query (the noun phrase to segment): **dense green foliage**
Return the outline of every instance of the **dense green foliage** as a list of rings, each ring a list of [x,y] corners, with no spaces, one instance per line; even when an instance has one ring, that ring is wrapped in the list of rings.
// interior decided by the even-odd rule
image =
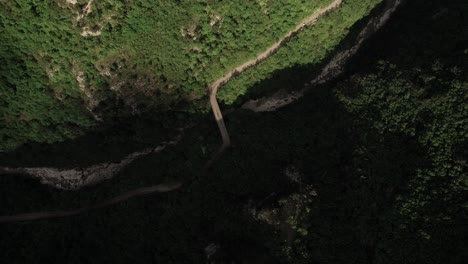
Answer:
[[[299,1],[162,1],[134,0],[78,1],[74,4],[63,1],[51,1],[47,2],[24,0],[13,1],[1,0],[0,5],[0,28],[2,39],[0,46],[1,72],[0,78],[1,110],[0,150],[10,150],[25,142],[54,142],[77,136],[96,124],[96,120],[110,121],[123,116],[153,109],[174,109],[181,102],[191,102],[204,96],[208,84],[234,67],[255,56],[282,36],[304,18],[320,7],[326,6],[331,0]],[[374,4],[375,0],[365,4],[360,1],[348,1],[338,17],[347,18],[332,22],[341,28],[348,28]],[[340,29],[330,35],[320,31],[313,31],[322,40],[318,44],[328,51],[347,32]],[[301,47],[310,45],[302,42],[295,49],[286,51],[294,58],[301,57],[309,61],[318,61],[313,49],[305,57]],[[247,90],[239,86],[239,93],[230,92],[230,101]],[[289,64],[280,64],[276,69]]]
[[[400,72],[395,65],[382,63],[378,66],[375,73],[358,76],[340,84],[341,88],[337,96],[351,114],[356,117],[356,123],[369,125],[368,131],[363,131],[359,137],[360,148],[353,153],[353,162],[356,167],[352,174],[360,178],[357,192],[362,199],[372,199],[378,224],[374,229],[364,231],[372,246],[375,256],[380,263],[404,261],[408,262],[441,263],[463,258],[461,247],[453,247],[454,252],[450,256],[443,245],[458,240],[462,241],[460,233],[466,232],[462,224],[466,215],[463,198],[468,189],[468,179],[465,147],[467,142],[468,113],[467,100],[468,79],[456,68],[444,67],[436,63],[432,70],[427,71],[416,68],[412,71]],[[379,157],[380,148],[401,148],[402,153],[412,148],[411,143],[419,146],[415,157],[399,157],[395,164],[388,164],[388,157]],[[393,171],[399,162],[407,163],[424,157],[427,161],[420,161],[412,172]],[[407,138],[409,145],[395,146],[396,142],[386,142],[389,133],[401,138]],[[386,208],[387,212],[378,213]],[[403,250],[402,244],[407,245]]]
[[[288,43],[281,49],[266,61],[242,74],[231,81],[219,91],[219,98],[227,104],[231,104],[240,96],[244,94],[257,83],[272,77],[277,71],[291,67],[295,67],[303,65],[314,65],[318,64],[331,53],[350,31],[350,27],[365,15],[381,1],[377,0],[368,0],[364,1],[345,1],[341,7],[336,11],[330,13],[318,20],[317,23],[301,32],[294,40]]]
[[[468,5],[465,0],[441,1],[408,0],[383,29],[366,44],[348,67],[348,72],[340,79],[312,90],[307,96],[290,106],[272,113],[255,113],[239,110],[225,117],[234,145],[209,171],[204,171],[204,164],[219,146],[219,134],[210,117],[201,116],[196,127],[187,130],[182,142],[165,152],[136,161],[111,181],[76,192],[59,192],[17,175],[0,177],[0,214],[83,206],[134,188],[176,179],[194,178],[190,185],[172,193],[136,198],[108,208],[74,217],[33,223],[0,225],[0,257],[11,263],[29,263],[33,262],[64,263],[110,262],[125,263],[205,263],[204,248],[214,242],[221,246],[219,257],[226,260],[246,261],[260,256],[273,256],[277,263],[464,263],[468,258],[467,221],[468,165],[467,103],[468,77],[468,45],[467,19]],[[104,140],[106,133],[93,136],[89,148],[104,141],[103,159],[125,142],[154,143],[153,132],[159,130],[153,121],[140,120],[109,129],[108,133],[116,138]],[[29,157],[22,161],[29,164],[39,155],[44,164],[51,164],[47,159],[81,149],[83,141],[71,141],[51,150],[43,147],[23,149],[11,158],[20,161],[23,153]],[[273,225],[252,218],[250,211],[253,206],[286,215],[283,225]],[[305,82],[301,78],[311,65],[303,65],[295,74],[286,69],[275,73],[266,83]],[[286,177],[289,172],[297,175],[298,182]],[[292,239],[285,230],[293,231]]]

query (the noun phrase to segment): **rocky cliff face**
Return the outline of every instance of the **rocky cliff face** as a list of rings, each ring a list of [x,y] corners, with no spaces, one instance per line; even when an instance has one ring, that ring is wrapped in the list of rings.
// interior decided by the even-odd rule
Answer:
[[[289,93],[285,90],[281,90],[270,96],[248,101],[243,104],[242,108],[257,112],[271,112],[290,104],[302,97],[303,97],[305,92],[317,85],[322,84],[333,79],[342,74],[348,61],[355,55],[365,41],[381,28],[390,18],[395,11],[396,11],[402,0],[384,0],[385,6],[378,15],[369,20],[365,27],[361,31],[357,37],[353,46],[348,49],[337,52],[335,56],[325,65],[318,76],[314,77],[310,82],[304,84],[304,88],[298,91]]]
[[[180,137],[177,137],[175,140],[163,143],[155,148],[150,148],[129,154],[120,161],[103,163],[83,168],[63,168],[37,167],[15,168],[4,167],[1,172],[5,174],[26,174],[38,179],[43,183],[60,189],[71,190],[75,190],[85,186],[97,183],[103,180],[110,179],[126,166],[138,158],[149,154],[161,152],[166,146],[176,144]],[[346,63],[357,51],[361,47],[362,43],[380,28],[385,23],[400,4],[400,0],[386,0],[385,6],[375,17],[371,18],[355,40],[355,44],[349,49],[337,52],[336,56],[325,66],[319,75],[306,85],[303,90],[292,94],[281,91],[270,97],[253,101],[249,101],[244,104],[243,108],[252,110],[256,112],[269,111],[273,111],[302,97],[305,91],[315,85],[321,83],[328,81],[334,78],[342,72]],[[93,111],[100,102],[92,92],[93,88],[89,84],[83,72],[76,68],[74,68],[70,71],[74,74],[80,90],[84,95],[88,105],[87,108],[93,115],[96,120],[101,120],[100,116]],[[118,93],[122,92],[119,87],[124,87],[124,82],[117,82],[118,75],[116,71],[123,70],[125,66],[115,62],[111,65],[99,64],[100,75],[115,79],[117,83],[109,89]],[[93,0],[78,8],[77,1],[68,1],[64,8],[68,8],[74,12],[76,21],[80,21],[91,15]],[[122,94],[127,100],[135,102],[132,96]],[[60,70],[56,69],[49,74],[51,75]],[[97,37],[86,34],[82,37]]]
[[[0,72],[0,121],[5,125],[0,131],[0,152],[9,151],[27,142],[42,142],[51,143],[77,137],[103,123],[149,111],[169,110],[189,105],[190,109],[206,109],[206,89],[209,84],[230,70],[257,55],[296,25],[315,11],[333,2],[329,0],[305,1],[271,2],[245,1],[241,4],[223,1],[199,2],[188,1],[110,0],[63,0],[40,3],[23,0],[0,2],[0,26],[2,30],[2,44],[0,48],[0,63],[6,70]],[[349,28],[381,0],[352,1],[340,15],[352,19],[338,21],[340,29]],[[305,59],[301,52],[308,49],[310,60],[316,60],[314,50],[301,42],[302,50],[288,49],[288,60],[272,63],[281,69],[301,62]],[[310,28],[319,35],[323,35],[320,45],[325,44],[332,46],[336,36],[342,38],[348,31],[340,31],[331,36],[322,29]],[[246,92],[248,84],[241,84],[233,91],[224,94],[224,100],[231,102]],[[262,73],[271,74],[276,69],[272,68]],[[264,78],[260,76],[249,76],[251,80]]]
[[[130,154],[118,161],[113,161],[102,163],[87,167],[67,168],[39,167],[26,167],[22,168],[0,167],[0,174],[16,174],[27,175],[39,180],[43,184],[51,186],[58,189],[67,190],[77,190],[83,187],[96,184],[105,180],[111,179],[116,175],[124,168],[135,160],[144,156],[161,152],[168,146],[176,144],[181,139],[178,136],[175,140],[163,143],[158,146],[153,148],[149,148],[136,152]]]

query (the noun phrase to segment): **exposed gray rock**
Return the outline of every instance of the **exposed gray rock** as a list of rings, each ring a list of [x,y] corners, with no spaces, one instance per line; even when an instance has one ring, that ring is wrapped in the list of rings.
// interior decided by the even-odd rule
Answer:
[[[114,162],[110,162],[102,163],[88,167],[82,168],[76,168],[66,169],[47,167],[32,167],[20,168],[0,167],[0,174],[26,174],[38,179],[43,184],[49,185],[62,190],[76,190],[86,186],[93,185],[105,180],[111,179],[124,168],[138,158],[151,154],[160,152],[168,146],[177,144],[180,139],[179,135],[175,140],[162,143],[158,146],[153,148],[148,148],[141,151],[135,152],[128,155],[121,160]]]

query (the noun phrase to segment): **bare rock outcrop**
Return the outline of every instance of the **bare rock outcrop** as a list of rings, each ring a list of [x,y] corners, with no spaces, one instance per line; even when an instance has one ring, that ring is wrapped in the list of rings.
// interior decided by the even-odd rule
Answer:
[[[86,186],[93,185],[112,178],[124,168],[137,159],[151,154],[158,153],[165,149],[168,146],[177,144],[181,138],[177,136],[176,140],[165,142],[156,147],[144,149],[144,150],[132,153],[118,161],[102,163],[83,168],[64,168],[42,167],[26,167],[22,168],[0,167],[0,174],[24,174],[40,180],[40,183],[64,190],[76,190]]]

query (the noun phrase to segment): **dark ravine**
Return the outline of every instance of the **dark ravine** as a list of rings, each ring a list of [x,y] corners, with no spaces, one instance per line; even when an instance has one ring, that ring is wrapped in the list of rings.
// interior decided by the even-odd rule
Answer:
[[[138,158],[164,150],[166,146],[177,144],[180,138],[178,138],[172,141],[163,143],[155,148],[150,148],[130,154],[120,161],[115,162],[103,163],[84,168],[77,168],[67,169],[48,167],[32,167],[18,168],[0,167],[0,174],[24,174],[29,175],[40,180],[41,183],[49,185],[59,189],[68,190],[76,190],[88,185],[92,185],[104,180],[112,178],[125,167]],[[254,59],[245,62],[227,73],[209,85],[209,101],[216,121],[222,137],[222,144],[207,163],[205,167],[210,167],[223,153],[231,144],[228,131],[224,122],[223,115],[220,109],[217,99],[217,93],[218,89],[234,77],[248,69],[257,65],[268,58],[283,46],[305,27],[313,25],[321,16],[341,6],[342,0],[335,0],[326,7],[317,10],[298,24],[296,27],[287,33],[281,39],[274,43]]]
[[[77,168],[69,170],[61,170],[57,168],[0,168],[0,174],[28,174],[36,178],[42,179],[42,183],[49,184],[57,188],[68,190],[77,189],[89,184],[93,184],[105,179],[110,179],[119,171],[136,159],[152,153],[161,152],[166,146],[178,144],[180,138],[164,143],[156,148],[152,148],[130,154],[120,161],[112,163],[104,163],[85,168]],[[358,36],[356,44],[350,49],[338,53],[324,68],[319,76],[315,78],[301,91],[295,94],[288,94],[282,91],[270,97],[259,100],[247,102],[242,108],[249,109],[256,112],[269,111],[273,111],[294,101],[303,96],[306,91],[315,85],[329,81],[342,73],[345,65],[361,46],[363,42],[385,24],[400,4],[402,0],[385,0],[385,7],[381,13],[374,18],[370,20]],[[133,190],[96,204],[78,209],[70,210],[41,212],[4,216],[0,216],[0,223],[16,222],[34,220],[63,217],[77,215],[91,210],[109,206],[134,197],[154,193],[162,193],[177,190],[189,182],[172,182],[145,187]],[[224,131],[228,137],[223,136],[223,144],[215,156],[216,159],[230,144],[229,136],[224,125]],[[216,90],[227,81],[219,82],[210,86],[210,100],[216,101]],[[341,1],[335,1],[334,4],[341,3]],[[222,127],[220,126],[221,133],[223,133]],[[214,114],[216,115],[215,109],[213,109]],[[222,116],[217,121],[222,120]]]

